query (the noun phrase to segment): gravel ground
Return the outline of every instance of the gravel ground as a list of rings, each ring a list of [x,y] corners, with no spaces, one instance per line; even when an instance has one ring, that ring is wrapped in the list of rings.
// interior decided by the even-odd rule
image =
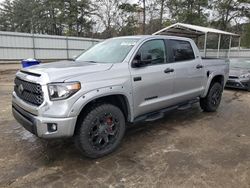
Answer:
[[[11,96],[14,73],[19,66],[0,66],[0,124],[1,128],[0,135],[0,187],[107,187],[225,187],[250,187],[250,93],[237,90],[225,90],[222,103],[217,113],[203,113],[198,104],[187,110],[171,112],[162,119],[152,123],[143,123],[129,127],[121,146],[115,153],[97,160],[92,160],[82,157],[75,148],[71,139],[57,140],[43,140],[35,137],[19,125],[13,118],[11,112]]]

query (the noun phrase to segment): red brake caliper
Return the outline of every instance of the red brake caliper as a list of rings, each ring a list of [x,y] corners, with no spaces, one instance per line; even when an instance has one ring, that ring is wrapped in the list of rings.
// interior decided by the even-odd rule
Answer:
[[[111,133],[112,131],[112,127],[111,126],[113,123],[112,117],[107,117],[106,121],[107,125],[109,125],[108,131]]]

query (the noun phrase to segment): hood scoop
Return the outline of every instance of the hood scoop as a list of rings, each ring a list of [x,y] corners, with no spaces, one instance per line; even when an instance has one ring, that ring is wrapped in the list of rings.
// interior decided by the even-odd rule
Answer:
[[[20,72],[24,73],[31,76],[39,78],[42,75],[46,74],[49,78],[49,82],[62,82],[66,80],[77,76],[89,74],[96,72],[105,71],[111,68],[113,64],[105,63],[94,63],[84,62],[64,61],[58,61],[60,62],[50,63],[46,63],[34,66],[24,69],[23,68]]]

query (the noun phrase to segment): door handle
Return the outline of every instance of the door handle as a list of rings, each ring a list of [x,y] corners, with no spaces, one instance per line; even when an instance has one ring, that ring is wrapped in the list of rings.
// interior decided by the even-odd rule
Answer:
[[[170,68],[168,68],[164,70],[164,73],[169,73],[174,72],[174,69]]]
[[[133,79],[136,83],[136,81],[141,81],[142,79],[139,75],[138,77],[134,77]]]
[[[199,64],[196,66],[196,69],[200,69],[203,68],[203,65]]]

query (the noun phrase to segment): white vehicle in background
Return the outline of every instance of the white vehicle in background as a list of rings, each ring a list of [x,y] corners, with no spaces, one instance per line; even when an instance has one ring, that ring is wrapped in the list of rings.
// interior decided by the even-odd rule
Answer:
[[[250,91],[250,60],[248,59],[233,59],[231,60],[230,61],[230,65],[229,78],[227,82],[226,83],[226,87],[231,88],[243,89],[249,91]]]

